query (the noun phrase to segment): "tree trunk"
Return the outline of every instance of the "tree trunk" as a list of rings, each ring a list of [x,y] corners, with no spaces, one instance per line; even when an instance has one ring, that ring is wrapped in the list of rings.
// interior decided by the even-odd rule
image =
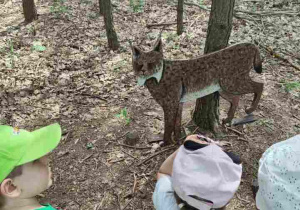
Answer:
[[[106,1],[104,0],[99,0],[99,11],[100,15],[103,15],[104,11],[103,13],[103,1]]]
[[[108,45],[112,50],[116,50],[119,48],[119,44],[116,32],[115,33],[113,22],[113,17],[112,12],[111,1],[109,0],[102,0],[103,10],[104,19],[106,31],[108,41]]]
[[[178,0],[177,13],[177,34],[180,35],[182,34],[183,30],[183,10],[184,0]]]
[[[232,27],[232,20],[235,0],[212,0],[212,4],[208,26],[208,29],[206,41],[204,53],[208,53],[219,50],[227,46],[231,31]],[[216,92],[212,94],[196,100],[196,104],[195,111],[193,117],[194,122],[198,125],[200,129],[216,132],[219,122],[219,94],[220,93]]]
[[[37,19],[37,13],[35,5],[34,0],[22,0],[23,11],[25,19],[25,22],[29,23],[36,19]]]

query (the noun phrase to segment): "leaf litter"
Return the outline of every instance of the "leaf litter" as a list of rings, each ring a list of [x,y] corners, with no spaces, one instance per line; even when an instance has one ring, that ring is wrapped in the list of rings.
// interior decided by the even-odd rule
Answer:
[[[152,25],[176,21],[176,1],[168,0],[144,1],[144,7],[134,9],[129,5],[134,1],[113,1],[115,27],[121,46],[120,50],[115,52],[108,49],[103,19],[98,13],[98,1],[84,0],[47,2],[43,1],[36,2],[39,19],[25,26],[23,22],[21,0],[4,1],[0,9],[1,22],[0,27],[0,94],[1,102],[0,123],[32,129],[57,121],[62,125],[64,134],[60,146],[52,153],[54,176],[54,184],[41,200],[63,209],[153,209],[151,197],[155,186],[155,174],[166,157],[177,148],[161,148],[157,142],[147,143],[163,132],[163,112],[151,97],[146,88],[138,87],[132,70],[130,42],[141,45],[146,49],[150,49],[162,27]],[[222,134],[217,139],[222,144],[242,156],[244,170],[241,186],[236,196],[229,205],[228,209],[256,209],[251,190],[251,184],[256,175],[259,158],[268,146],[300,132],[300,108],[299,71],[287,62],[270,53],[270,49],[296,66],[300,66],[300,21],[299,16],[300,6],[298,1],[268,0],[270,1],[236,1],[232,32],[229,43],[252,42],[259,44],[264,62],[262,75],[253,74],[254,79],[265,82],[265,89],[258,109],[253,113],[261,119],[253,123],[234,127],[235,131],[222,129]],[[172,59],[190,58],[203,54],[209,16],[209,12],[196,6],[185,5],[184,24],[185,32],[180,36],[176,36],[176,24],[167,25],[162,35],[164,46],[165,57]],[[140,137],[136,146],[129,147],[122,143],[127,132],[138,132]],[[246,95],[241,101],[235,117],[245,117],[244,106],[250,105],[252,96]],[[194,103],[185,105],[184,124],[188,124]],[[223,119],[229,106],[221,99],[220,114]],[[209,9],[211,0],[199,1],[188,1]],[[287,14],[274,15],[277,11]]]

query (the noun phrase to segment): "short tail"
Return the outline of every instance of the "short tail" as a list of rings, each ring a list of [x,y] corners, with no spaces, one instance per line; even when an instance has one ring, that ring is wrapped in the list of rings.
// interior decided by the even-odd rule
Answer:
[[[260,57],[260,53],[258,47],[255,47],[255,52],[256,50],[255,54],[254,63],[253,63],[255,71],[258,73],[262,73],[262,62]]]

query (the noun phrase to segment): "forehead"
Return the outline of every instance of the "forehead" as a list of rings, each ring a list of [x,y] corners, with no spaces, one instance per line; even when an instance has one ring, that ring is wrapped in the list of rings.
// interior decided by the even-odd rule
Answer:
[[[152,51],[150,52],[145,52],[141,54],[140,59],[143,60],[153,61],[156,60],[163,58],[162,57],[161,53]]]

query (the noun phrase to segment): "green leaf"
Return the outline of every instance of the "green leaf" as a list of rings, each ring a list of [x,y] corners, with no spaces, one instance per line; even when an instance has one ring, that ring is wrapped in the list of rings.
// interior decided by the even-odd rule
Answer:
[[[87,142],[86,148],[89,149],[93,148],[94,146],[90,141],[88,144]]]
[[[46,47],[41,45],[34,45],[32,48],[32,49],[37,51],[42,52],[46,50]]]

